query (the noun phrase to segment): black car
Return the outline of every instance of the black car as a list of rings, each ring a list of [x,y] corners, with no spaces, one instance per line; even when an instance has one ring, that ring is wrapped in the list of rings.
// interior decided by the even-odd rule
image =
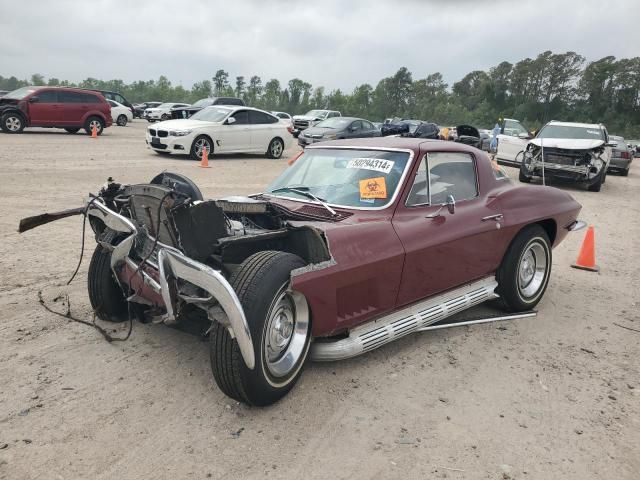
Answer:
[[[333,117],[322,121],[311,127],[307,128],[298,135],[298,144],[304,148],[307,145],[328,140],[358,138],[375,137],[380,137],[380,131],[372,123],[367,120],[353,117]]]
[[[206,107],[216,105],[246,106],[242,99],[234,97],[213,97],[201,99],[190,106],[177,108],[171,110],[172,119],[180,119],[189,118],[190,116]]]
[[[133,108],[134,106],[133,114],[135,118],[142,118],[145,110],[149,108],[155,108],[159,106],[163,102],[157,102],[153,101],[151,102],[145,102],[137,104],[134,104]]]
[[[389,120],[384,123],[381,128],[381,136],[399,135],[405,137],[435,139],[437,140],[440,128],[434,123],[428,122],[424,122],[420,120]]]
[[[96,89],[85,89],[90,91],[100,92],[106,99],[115,101],[127,107],[135,114],[135,111],[133,106],[124,96],[119,93],[111,91],[102,90]]]
[[[481,135],[478,129],[470,125],[458,125],[456,128],[457,135],[456,142],[461,143],[475,147],[480,149],[482,144],[482,140]]]

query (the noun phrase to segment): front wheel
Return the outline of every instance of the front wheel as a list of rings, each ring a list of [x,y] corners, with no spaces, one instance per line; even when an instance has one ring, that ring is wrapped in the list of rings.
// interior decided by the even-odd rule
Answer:
[[[171,118],[170,115],[166,114],[162,114],[161,116],[161,120],[165,121],[170,119]]]
[[[599,175],[597,181],[587,187],[587,190],[591,192],[600,192],[603,185],[605,181],[605,177],[606,173],[604,169],[603,169]]]
[[[111,252],[104,248],[102,245],[98,244],[93,254],[89,265],[88,274],[88,291],[90,303],[97,316],[102,320],[112,322],[121,322],[127,319],[127,315],[128,311],[126,298],[115,278],[111,266]],[[115,233],[111,232],[107,232],[101,239],[108,243],[112,243],[115,237]]]
[[[550,240],[545,230],[539,225],[530,225],[521,230],[513,241],[503,259],[496,276],[498,283],[497,292],[500,296],[504,307],[509,311],[517,312],[533,309],[541,299],[547,287],[551,271],[552,256]]]
[[[275,138],[271,140],[271,141],[268,147],[266,154],[268,158],[275,159],[279,159],[282,155],[284,151],[284,145],[283,141],[279,138]]]
[[[0,128],[6,133],[21,133],[24,129],[26,125],[24,119],[20,114],[10,112],[3,115],[0,119]]]
[[[245,260],[231,278],[231,283],[244,309],[251,333],[256,362],[253,370],[248,369],[243,361],[237,341],[232,337],[226,327],[217,321],[213,325],[210,337],[210,355],[212,371],[216,382],[223,393],[236,400],[255,406],[265,406],[276,402],[288,393],[299,378],[308,353],[311,339],[311,325],[308,305],[303,295],[290,289],[290,272],[305,265],[301,258],[293,254],[275,251],[265,251],[254,254]]]
[[[117,117],[117,121],[116,122],[118,126],[126,126],[128,122],[128,118],[123,114],[122,114]]]
[[[213,152],[213,144],[210,138],[204,135],[200,135],[193,142],[190,151],[190,157],[195,160],[202,160],[203,151],[206,147],[209,157]]]

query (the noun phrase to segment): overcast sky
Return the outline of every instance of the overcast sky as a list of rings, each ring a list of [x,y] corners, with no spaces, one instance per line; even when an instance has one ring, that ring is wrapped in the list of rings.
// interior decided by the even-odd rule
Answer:
[[[610,54],[619,58],[640,56],[640,0],[474,0],[365,0],[323,0],[319,1],[247,0],[208,1],[204,0],[103,0],[67,1],[0,0],[0,75],[27,78],[33,73],[75,81],[90,77],[130,81],[155,79],[164,74],[174,83],[189,88],[194,82],[212,77],[217,69],[228,70],[232,83],[237,75],[260,75],[264,82],[276,77],[283,83],[296,76],[313,84],[350,91],[355,85],[367,82],[375,85],[382,78],[393,74],[401,66],[407,66],[416,80],[439,70],[449,85],[474,69],[487,69],[504,60],[515,62],[548,49],[555,52],[576,51],[591,61]]]

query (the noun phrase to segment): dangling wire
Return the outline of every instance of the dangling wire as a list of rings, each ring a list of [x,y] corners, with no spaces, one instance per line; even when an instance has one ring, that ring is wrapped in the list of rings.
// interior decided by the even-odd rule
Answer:
[[[69,285],[73,281],[77,274],[82,263],[85,247],[86,226],[86,222],[88,210],[93,203],[99,198],[94,196],[88,203],[83,213],[82,237],[81,244],[81,250],[78,263],[75,270],[69,280],[67,281],[66,285]]]

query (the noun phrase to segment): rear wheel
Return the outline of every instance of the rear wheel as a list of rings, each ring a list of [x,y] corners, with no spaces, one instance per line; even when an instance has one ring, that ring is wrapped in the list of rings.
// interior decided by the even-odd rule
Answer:
[[[279,138],[274,138],[270,143],[268,149],[266,153],[267,157],[273,159],[279,159],[282,155],[284,151],[284,145],[283,141]]]
[[[104,127],[104,122],[98,117],[93,116],[88,118],[85,123],[84,128],[87,134],[91,135],[93,129],[95,126],[97,135],[101,135],[103,131]]]
[[[626,169],[621,171],[621,176],[625,176],[625,177],[629,175],[629,172],[630,168],[628,168]]]
[[[119,285],[116,281],[110,265],[111,259],[111,252],[105,249],[102,245],[98,244],[92,256],[88,271],[88,292],[91,305],[97,316],[102,320],[113,322],[121,322],[127,319],[127,303],[123,292]],[[104,242],[111,243],[115,237],[115,232],[108,232],[101,238]]]
[[[25,126],[25,120],[19,113],[10,112],[3,115],[0,119],[0,128],[6,133],[20,133],[24,130]]]
[[[251,333],[256,360],[254,370],[248,369],[243,360],[236,340],[230,336],[228,329],[218,322],[214,322],[210,337],[210,355],[213,374],[218,387],[230,397],[251,405],[262,406],[274,403],[288,393],[299,378],[309,350],[311,335],[311,327],[308,307],[304,296],[290,289],[290,274],[292,270],[306,265],[301,258],[293,254],[274,251],[263,251],[255,254],[246,259],[233,275],[230,281],[244,309]]]
[[[117,121],[116,122],[118,126],[126,126],[128,122],[128,119],[126,115],[122,114],[117,117]]]
[[[533,309],[541,299],[547,287],[550,275],[552,258],[551,243],[545,230],[539,225],[530,225],[521,230],[512,242],[503,259],[496,276],[498,283],[497,292],[500,296],[504,307],[509,311],[517,312]]]
[[[64,130],[68,133],[73,134],[77,133],[80,129],[78,128],[65,128]]]

